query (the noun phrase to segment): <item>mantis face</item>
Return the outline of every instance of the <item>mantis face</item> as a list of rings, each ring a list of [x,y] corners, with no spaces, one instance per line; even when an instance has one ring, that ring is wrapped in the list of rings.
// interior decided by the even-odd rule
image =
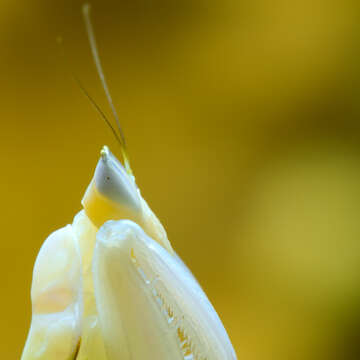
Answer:
[[[105,145],[101,152],[101,156],[96,168],[94,176],[86,192],[82,201],[86,214],[98,228],[108,220],[124,219],[128,219],[133,221],[140,225],[148,235],[157,241],[171,253],[173,253],[173,251],[165,231],[160,222],[150,209],[144,199],[143,199],[132,175],[128,174],[122,165]]]
[[[132,176],[128,175],[122,166],[106,147],[102,151],[94,176],[82,201],[84,208],[75,218],[73,223],[51,234],[42,246],[35,264],[32,288],[33,317],[22,360],[45,359],[50,360],[87,359],[130,360],[175,359],[211,360],[224,359],[235,360],[236,356],[226,332],[217,314],[192,274],[172,249],[164,229],[141,195]]]

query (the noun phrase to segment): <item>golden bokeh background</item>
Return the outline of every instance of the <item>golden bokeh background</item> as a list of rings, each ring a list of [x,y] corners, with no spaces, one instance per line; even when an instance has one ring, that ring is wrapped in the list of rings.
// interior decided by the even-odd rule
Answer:
[[[353,0],[117,0],[94,0],[92,16],[105,72],[126,133],[132,166],[143,195],[165,226],[172,244],[197,277],[223,320],[240,360],[267,360],[358,359],[360,324],[360,177],[359,86],[360,14],[359,3]],[[50,232],[70,222],[81,206],[80,201],[94,170],[101,146],[106,143],[118,154],[117,146],[111,134],[69,76],[69,66],[101,106],[109,113],[92,61],[81,15],[81,2],[73,0],[43,0],[21,1],[2,0],[0,4],[1,143],[2,163],[1,187],[2,191],[1,292],[1,359],[19,359],[30,322],[30,288],[33,263],[42,243]],[[70,65],[65,65],[55,39],[62,35]]]

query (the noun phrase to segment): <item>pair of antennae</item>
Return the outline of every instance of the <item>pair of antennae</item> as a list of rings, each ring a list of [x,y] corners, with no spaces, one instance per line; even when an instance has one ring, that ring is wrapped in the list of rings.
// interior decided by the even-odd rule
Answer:
[[[93,58],[101,83],[115,120],[118,132],[114,127],[101,109],[89,94],[80,81],[73,73],[72,76],[84,94],[89,100],[96,110],[104,120],[110,128],[120,145],[125,168],[128,174],[132,175],[132,172],[127,154],[126,147],[126,143],[124,135],[122,130],[117,112],[115,107],[106,81],[98,52],[97,45],[93,28],[91,21],[90,14],[91,5],[87,3],[83,5],[82,10],[86,28],[86,30]]]

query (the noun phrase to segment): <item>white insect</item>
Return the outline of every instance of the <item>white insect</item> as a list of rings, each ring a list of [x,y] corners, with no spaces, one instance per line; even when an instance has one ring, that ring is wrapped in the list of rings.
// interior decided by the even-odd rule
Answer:
[[[122,141],[125,167],[115,158],[106,146],[102,150],[95,172],[82,201],[83,209],[75,217],[72,224],[54,232],[45,241],[38,255],[34,268],[31,293],[32,305],[32,322],[21,360],[194,360],[236,360],[236,355],[226,332],[217,314],[192,274],[172,249],[164,229],[141,195],[131,171]],[[98,57],[95,40],[89,17],[89,6],[84,6],[84,13],[93,54],[105,90],[117,121],[117,117]]]

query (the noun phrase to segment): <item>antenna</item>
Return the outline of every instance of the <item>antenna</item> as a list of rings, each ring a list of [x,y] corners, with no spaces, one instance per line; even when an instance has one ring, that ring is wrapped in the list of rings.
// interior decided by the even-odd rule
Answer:
[[[87,98],[93,106],[109,127],[113,133],[116,139],[120,144],[122,147],[122,143],[121,139],[115,129],[99,106],[91,96],[85,88],[77,77],[73,74],[72,75],[72,76],[74,80],[77,84],[82,92]]]
[[[86,29],[87,34],[94,62],[104,91],[111,109],[116,122],[119,134],[121,149],[122,154],[126,171],[132,176],[132,172],[126,150],[126,143],[125,139],[120,123],[118,115],[111,96],[104,74],[100,60],[97,47],[95,36],[93,28],[90,17],[90,11],[91,7],[89,3],[85,3],[82,8]],[[87,95],[90,99],[92,98]]]
[[[77,76],[72,70],[67,56],[66,55],[62,37],[58,35],[57,40],[57,42],[59,46],[60,46],[62,51],[61,51],[65,65],[66,65],[66,70],[67,70],[74,81],[79,87],[81,91],[84,95],[90,102],[95,109],[108,126],[112,132],[116,139],[122,148],[123,144],[122,141],[113,125],[111,123],[107,118],[105,114],[100,107],[95,101],[83,85],[80,80]]]

